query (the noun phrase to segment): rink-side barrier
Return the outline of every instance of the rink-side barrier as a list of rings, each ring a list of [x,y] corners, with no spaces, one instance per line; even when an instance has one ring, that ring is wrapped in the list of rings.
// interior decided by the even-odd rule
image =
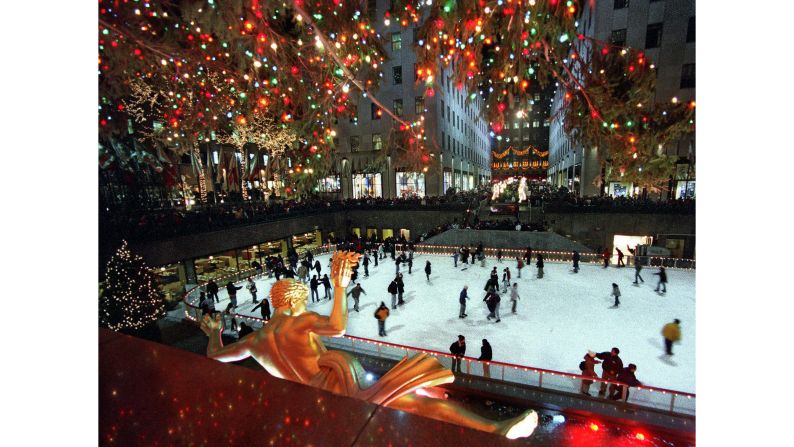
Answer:
[[[565,372],[495,361],[486,362],[470,357],[463,357],[461,369],[465,374],[518,385],[574,394],[581,396],[580,389],[582,380],[592,381],[589,391],[591,395],[596,396],[602,383],[606,383],[609,395],[610,387],[620,385],[619,382]],[[342,337],[321,337],[327,347],[398,361],[406,356],[410,357],[420,353],[427,354],[435,358],[444,366],[451,369],[454,356],[448,353],[363,338],[349,335]],[[696,403],[696,394],[649,386],[623,388],[622,401],[628,404],[646,408],[651,408],[676,414],[695,415]]]
[[[590,394],[596,397],[602,382],[609,387],[620,383],[572,373],[495,361],[487,362],[470,357],[463,357],[461,369],[469,375],[520,385],[560,392],[575,394],[579,396],[581,380],[593,381],[590,387]],[[424,353],[436,358],[445,367],[451,369],[454,356],[449,353],[419,348],[349,335],[341,337],[321,337],[327,347],[398,361],[404,357]],[[696,408],[696,394],[649,386],[623,388],[622,400],[627,404],[679,414],[694,416]],[[204,284],[190,288],[183,297],[186,318],[197,323],[201,320],[202,314],[198,301],[200,291],[206,291]],[[231,281],[237,283],[245,280],[250,276],[256,279],[269,277],[268,273],[256,274],[255,269],[250,269],[216,278],[219,288],[223,288],[225,282]],[[231,312],[230,316],[255,328],[263,326],[267,322],[260,318]],[[451,247],[434,249],[428,249],[428,246],[417,246],[416,252],[439,255],[447,253],[451,256]],[[534,251],[551,257],[557,255],[559,262],[567,262],[565,256],[570,257],[571,252]],[[314,255],[325,254],[335,249],[325,245],[311,250]],[[523,250],[511,250],[522,254]],[[600,259],[589,262],[602,262]],[[582,263],[586,254],[582,254]],[[597,259],[598,255],[590,254]],[[509,250],[503,249],[503,254]]]
[[[637,261],[643,266],[671,268],[685,270],[695,270],[695,259],[646,256],[636,256],[626,255],[624,259],[626,266],[634,266]],[[573,251],[532,250],[533,262],[537,254],[543,254],[545,262],[572,263]],[[452,256],[460,247],[456,246],[417,244],[415,253]],[[603,264],[603,254],[588,252],[580,252],[580,264]],[[502,248],[502,258],[505,262],[514,261],[517,256],[523,258],[526,249],[508,249]],[[498,248],[484,248],[485,256],[492,259],[497,257]],[[615,260],[610,257],[610,264],[615,265]]]

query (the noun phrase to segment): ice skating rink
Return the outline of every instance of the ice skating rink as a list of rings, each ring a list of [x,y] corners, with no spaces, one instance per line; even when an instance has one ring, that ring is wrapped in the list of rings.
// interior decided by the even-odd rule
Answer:
[[[634,267],[619,268],[582,264],[579,273],[574,274],[570,264],[546,262],[543,279],[537,279],[534,264],[523,269],[522,278],[518,280],[515,260],[486,259],[486,268],[475,265],[453,267],[452,256],[414,254],[413,274],[407,274],[407,265],[401,265],[405,286],[405,305],[392,310],[385,326],[389,337],[379,338],[374,313],[381,300],[390,307],[389,282],[395,277],[395,263],[388,257],[376,267],[370,263],[370,277],[365,279],[363,265],[359,269],[359,279],[367,295],[361,295],[359,314],[352,310],[353,298],[348,296],[349,311],[348,334],[361,337],[445,352],[460,333],[467,339],[466,356],[479,357],[482,338],[488,339],[493,349],[493,360],[579,374],[578,365],[588,350],[600,352],[619,346],[624,364],[636,363],[638,379],[646,385],[695,393],[695,271],[668,270],[667,294],[662,295],[655,292],[658,268],[645,268],[641,273],[646,283],[634,286]],[[518,282],[520,298],[515,315],[510,310],[509,293],[501,295],[501,322],[488,321],[483,289],[493,266],[499,271],[500,287],[503,267],[510,267],[514,282]],[[665,357],[661,327],[676,318],[681,320],[682,341],[673,346],[674,357]],[[253,313],[250,293],[245,289],[238,291],[238,313],[260,317],[259,310]],[[468,318],[458,319],[459,293],[464,285],[469,285]],[[308,310],[327,315],[331,309],[331,301],[325,300],[320,303],[309,303]],[[620,308],[611,308],[614,300],[610,295],[612,282],[619,284],[622,295]],[[260,297],[268,295],[273,279],[261,279],[256,282]],[[221,287],[219,309],[224,309],[229,300],[223,283]],[[330,274],[329,255],[321,255],[322,274]],[[425,281],[424,266],[429,259],[433,267],[430,282]]]

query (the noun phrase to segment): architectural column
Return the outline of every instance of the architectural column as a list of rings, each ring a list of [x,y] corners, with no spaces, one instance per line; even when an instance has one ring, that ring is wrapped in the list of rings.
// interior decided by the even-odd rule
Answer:
[[[184,270],[184,279],[186,283],[191,284],[198,284],[197,275],[195,269],[195,264],[193,259],[189,259],[182,262],[180,264]],[[183,273],[180,270],[180,280]]]

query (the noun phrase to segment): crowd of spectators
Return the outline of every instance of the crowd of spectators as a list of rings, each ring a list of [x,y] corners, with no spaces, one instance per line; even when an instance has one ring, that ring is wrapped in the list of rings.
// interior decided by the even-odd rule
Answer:
[[[479,197],[477,193],[462,192],[436,197],[413,197],[389,199],[379,198],[363,198],[331,201],[318,197],[310,197],[299,201],[291,200],[275,200],[254,202],[213,204],[191,209],[172,208],[152,210],[103,210],[100,222],[108,234],[133,240],[155,240],[181,235],[205,232],[233,227],[267,222],[291,217],[316,215],[327,212],[345,210],[378,209],[448,209],[465,211]]]

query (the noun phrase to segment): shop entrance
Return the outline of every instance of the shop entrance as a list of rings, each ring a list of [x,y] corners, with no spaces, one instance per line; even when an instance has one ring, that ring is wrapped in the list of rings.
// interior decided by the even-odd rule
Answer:
[[[376,237],[378,232],[377,228],[368,228],[367,231],[367,237],[368,239],[374,237]]]
[[[620,235],[616,235],[613,237],[612,256],[610,260],[613,264],[617,262],[617,254],[615,250],[617,247],[623,252],[625,256],[633,256],[632,252],[635,250],[637,245],[652,245],[653,240],[653,236],[640,236]],[[625,258],[623,262],[626,262]]]
[[[393,230],[391,229],[383,229],[382,232],[382,236],[383,240],[387,239],[388,238],[393,237]]]
[[[352,228],[352,234],[353,234],[358,237],[361,237],[361,230],[359,227],[356,227]]]
[[[406,229],[400,229],[400,237],[404,237],[406,241],[407,240],[410,240],[410,230]]]

